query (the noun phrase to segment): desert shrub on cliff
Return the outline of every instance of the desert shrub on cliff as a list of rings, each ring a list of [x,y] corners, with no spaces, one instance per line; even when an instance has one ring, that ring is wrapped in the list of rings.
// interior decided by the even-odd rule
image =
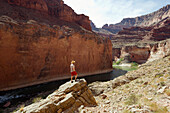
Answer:
[[[125,102],[126,105],[130,105],[137,104],[138,100],[137,96],[135,94],[131,94],[127,99]]]
[[[160,106],[155,102],[150,102],[150,106],[149,104],[151,110],[155,113],[168,113],[168,111],[166,107]]]
[[[124,59],[125,58],[121,58],[116,61],[113,61],[113,65],[119,65]]]
[[[115,64],[119,65],[124,59],[125,58],[121,58],[115,62],[117,63]]]
[[[170,95],[170,89],[166,89],[165,92],[169,97]]]
[[[41,97],[37,97],[35,98],[34,98],[32,102],[34,103],[38,102],[43,98]]]
[[[138,65],[138,63],[134,62],[132,62],[131,65],[131,67],[137,67]]]

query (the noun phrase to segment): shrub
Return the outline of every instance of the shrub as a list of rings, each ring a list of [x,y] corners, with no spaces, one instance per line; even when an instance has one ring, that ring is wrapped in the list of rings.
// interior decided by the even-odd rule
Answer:
[[[138,100],[138,99],[135,94],[131,94],[127,99],[125,102],[126,105],[130,105],[137,104]]]
[[[157,111],[158,110],[158,106],[155,102],[151,102],[153,103],[149,103],[151,104],[149,105],[151,110],[153,111]]]
[[[165,86],[165,82],[160,82],[161,87],[162,86]]]
[[[125,58],[120,58],[117,62],[116,60],[116,65],[119,65],[124,59]]]
[[[127,88],[129,88],[129,85],[124,86]]]
[[[41,97],[37,97],[35,98],[34,98],[32,102],[34,103],[38,102],[43,98]]]
[[[138,63],[134,62],[132,62],[131,65],[131,67],[137,67],[138,65]]]
[[[168,113],[168,111],[166,107],[158,106],[156,102],[152,102],[150,105],[150,109],[153,111],[155,112],[153,113]]]
[[[166,89],[165,92],[169,97],[170,95],[170,89]]]
[[[121,112],[123,113],[132,113],[132,112],[126,109]]]
[[[157,78],[162,77],[164,75],[162,74],[158,74],[154,76]]]

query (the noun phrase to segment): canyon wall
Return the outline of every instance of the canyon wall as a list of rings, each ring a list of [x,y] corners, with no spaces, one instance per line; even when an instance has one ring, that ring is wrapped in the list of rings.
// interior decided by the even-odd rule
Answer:
[[[131,45],[126,45],[122,47],[118,48],[116,48],[116,47],[112,49],[113,53],[112,51],[113,60],[116,60],[116,58],[124,58],[128,56],[129,63],[130,62],[135,62],[139,63],[139,64],[148,62],[165,57],[166,56],[170,55],[170,39],[168,39],[163,41],[152,43],[139,43]]]
[[[169,51],[170,46],[169,42],[170,34],[170,18],[168,18],[164,20],[153,26],[145,27],[137,27],[125,28],[116,35],[115,35],[111,38],[113,47],[112,51],[113,59],[114,61],[116,57],[124,57],[128,55],[128,56],[130,59],[130,61],[133,61],[139,63],[144,63],[148,61],[152,61],[152,60],[161,58],[169,54],[170,49]]]
[[[12,13],[12,15],[10,15],[8,14],[12,12],[5,13],[3,14],[12,17],[20,16],[20,20],[25,20],[27,19],[32,16],[34,19],[35,18],[39,16],[36,15],[34,18],[32,15],[25,14],[28,13],[30,13],[30,9],[28,12],[26,10],[26,12],[22,10],[19,11],[20,14],[18,14],[18,11],[15,10],[21,9],[24,8],[31,9],[36,12],[45,14],[47,16],[52,16],[61,20],[67,21],[68,22],[75,23],[79,25],[88,30],[91,30],[90,22],[89,17],[84,15],[84,14],[79,15],[75,13],[73,9],[67,5],[61,0],[30,0],[0,0],[2,7],[11,7],[9,4],[16,7],[12,7],[12,9],[14,9],[16,13]],[[8,11],[11,9],[5,9]],[[53,20],[56,21],[58,20]],[[54,21],[49,21],[52,22]],[[16,6],[20,6],[18,7]],[[17,7],[17,9],[15,8]],[[46,21],[48,21],[47,19]]]
[[[69,78],[70,76],[70,64],[71,60],[76,60],[76,69],[79,75],[84,75],[95,74],[110,71],[111,69],[111,48],[112,48],[110,40],[105,40],[94,34],[89,31],[85,31],[83,30],[77,31],[73,29],[66,26],[60,27],[59,26],[49,27],[41,24],[23,23],[19,25],[16,23],[6,23],[8,22],[2,23],[1,21],[0,28],[0,74],[1,72],[0,81],[0,88],[1,90],[6,88],[9,89],[16,86],[17,87],[44,82],[60,79]]]
[[[32,85],[61,79],[70,78],[70,64],[71,60],[76,60],[76,69],[79,75],[79,76],[83,76],[108,72],[112,70],[112,48],[111,41],[98,35],[94,33],[89,30],[84,29],[83,26],[79,26],[76,22],[72,22],[60,19],[56,15],[49,14],[49,8],[46,9],[46,5],[42,6],[48,1],[40,1],[36,0],[37,2],[30,1],[26,2],[16,1],[11,1],[1,0],[0,9],[0,74],[0,91],[12,89],[19,88]],[[31,5],[25,6],[24,2],[25,3],[37,3],[36,7]],[[58,3],[58,0],[51,0],[49,4],[54,2]],[[36,9],[41,6],[41,10]],[[83,20],[79,23],[84,23]],[[61,0],[61,4],[63,3]],[[47,3],[47,7],[49,6]]]

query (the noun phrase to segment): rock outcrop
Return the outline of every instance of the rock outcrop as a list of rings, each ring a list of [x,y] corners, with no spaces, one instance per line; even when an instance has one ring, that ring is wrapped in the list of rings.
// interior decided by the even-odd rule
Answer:
[[[170,18],[167,18],[163,20],[154,26],[153,27],[150,32],[147,33],[143,38],[143,40],[150,40],[159,41],[163,40],[168,39],[170,38]]]
[[[74,113],[82,104],[84,107],[91,106],[96,106],[97,104],[94,98],[92,93],[87,86],[87,82],[83,79],[81,79],[77,82],[71,83],[70,81],[60,86],[59,89],[54,92],[45,99],[41,100],[39,101],[41,102],[34,103],[19,110],[15,113],[25,112],[23,113]]]
[[[118,57],[119,58],[124,58],[128,53],[129,57],[129,61],[131,62],[144,63],[148,61],[148,62],[151,61],[162,58],[166,56],[170,55],[170,39],[168,39],[163,41],[157,42],[147,43],[143,43],[129,44],[128,46],[128,44],[121,47],[113,47],[112,52],[113,60]]]
[[[73,22],[63,20],[54,14],[48,14],[50,5],[53,9],[54,7],[53,11],[59,11],[54,8],[60,8],[58,4],[63,4],[63,3],[55,0],[50,1],[36,1],[37,5],[28,5],[27,3],[31,4],[33,2],[31,1],[26,2],[22,0],[18,1],[12,1],[1,0],[0,9],[0,91],[18,88],[51,81],[68,78],[70,77],[70,64],[71,60],[76,60],[76,69],[78,72],[79,76],[91,75],[94,74],[107,72],[112,70],[112,61],[111,57],[112,48],[111,41],[83,28],[83,27]],[[48,13],[43,12],[47,9],[43,6],[46,2],[48,9]],[[38,4],[42,5],[43,9],[38,10],[39,6]],[[55,1],[56,4],[52,4]],[[66,8],[66,5],[62,6]],[[77,19],[74,15],[72,16]],[[11,5],[8,4],[9,1]]]
[[[168,55],[170,50],[169,49],[170,28],[170,18],[166,18],[166,19],[160,22],[154,26],[146,27],[137,27],[125,28],[116,35],[115,35],[111,38],[113,47],[112,53],[113,59],[116,57],[124,57],[127,53],[130,55],[131,59],[131,61],[134,61],[140,63],[144,63],[148,60],[150,60],[156,58],[162,58],[167,55]],[[162,40],[166,40],[167,41],[162,41]],[[161,41],[163,42],[160,42]]]
[[[111,36],[115,35],[107,30],[101,28],[97,28],[93,22],[91,20],[91,23],[92,31],[102,36],[109,37],[113,37]]]
[[[109,81],[105,82],[95,82],[91,84],[88,85],[90,89],[91,89],[98,104],[98,106],[92,107],[86,107],[82,109],[80,111],[96,113],[100,112],[104,113],[105,112],[117,112],[126,113],[130,112],[135,113],[141,112],[139,113],[152,113],[156,112],[163,113],[169,113],[170,111],[169,101],[170,91],[170,81],[169,68],[170,64],[168,63],[170,60],[170,56],[167,56],[167,57],[147,63],[141,65],[138,70],[130,71],[125,74],[125,75],[121,76]]]
[[[156,25],[156,24],[165,19],[170,17],[169,14],[170,16],[170,5],[168,5],[160,9],[159,10],[149,14],[133,18],[127,18],[123,19],[120,23],[114,24],[109,24],[111,25],[106,24],[101,28],[107,30],[115,34],[122,30],[124,29],[122,28],[127,28],[135,26],[143,26],[143,27]]]

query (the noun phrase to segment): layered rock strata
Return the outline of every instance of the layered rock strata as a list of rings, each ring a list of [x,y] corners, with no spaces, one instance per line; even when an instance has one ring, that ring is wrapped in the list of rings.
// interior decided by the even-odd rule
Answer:
[[[75,23],[81,26],[86,29],[91,31],[90,21],[88,16],[86,16],[83,14],[80,15],[76,14],[72,8],[65,4],[64,4],[63,0],[30,0],[0,0],[1,4],[0,5],[1,9],[0,14],[9,16],[13,18],[16,18],[23,21],[32,18],[34,21],[36,17],[40,17],[35,21],[42,20],[41,16],[45,17],[43,18],[48,18],[48,20],[45,20],[46,22],[51,23],[51,22],[55,24],[58,18],[60,20],[68,21],[67,22]],[[49,20],[50,16],[51,16],[57,19],[53,20],[54,21]],[[35,15],[33,14],[36,13],[39,13]],[[11,10],[10,12],[8,11]],[[32,13],[33,11],[34,13]],[[24,9],[25,8],[27,9]]]
[[[166,56],[170,55],[170,39],[169,39],[162,41],[158,42],[148,43],[139,43],[126,45],[122,47],[116,47],[112,49],[113,53],[112,51],[113,60],[118,57],[119,58],[123,58],[128,55],[129,57],[129,61],[131,62],[144,63],[148,61],[152,61],[157,59],[162,58]]]
[[[167,55],[168,55],[170,50],[169,51],[170,46],[169,42],[170,34],[170,19],[168,18],[160,22],[154,26],[150,27],[137,27],[125,28],[116,35],[115,35],[111,38],[113,47],[112,54],[114,60],[117,57],[124,57],[128,54],[131,60],[129,61],[133,61],[139,63],[145,63],[148,59],[150,62],[151,58],[152,60],[156,58],[162,58]],[[162,41],[162,40],[166,40],[167,41]]]
[[[107,72],[112,70],[112,63],[111,59],[112,49],[111,41],[98,35],[94,33],[89,30],[83,29],[87,27],[80,26],[76,23],[78,18],[73,15],[69,17],[72,17],[74,21],[62,19],[54,14],[63,13],[68,16],[65,12],[69,12],[70,10],[65,11],[64,7],[69,8],[68,6],[64,5],[62,1],[57,0],[47,1],[27,1],[22,0],[18,1],[11,1],[1,0],[0,9],[0,91],[18,88],[51,81],[68,78],[70,77],[70,64],[71,60],[76,60],[76,69],[80,77],[81,76],[89,75]],[[82,23],[86,23],[84,19],[80,19]],[[54,8],[52,11],[49,7]],[[32,5],[33,2],[37,5]],[[56,12],[53,11],[58,11],[58,13]],[[60,5],[63,4],[64,6]]]
[[[60,86],[59,89],[54,92],[47,97],[46,99],[40,100],[40,102],[35,103],[25,107],[16,112],[17,113],[23,112],[26,113],[73,113],[82,105],[87,107],[88,106],[95,106],[97,105],[96,100],[95,100],[91,91],[87,86],[87,82],[83,79],[81,79],[77,82],[71,83],[70,81]]]
[[[26,23],[20,23],[20,26],[17,22],[11,23],[15,20],[11,20],[12,22],[1,22],[0,27],[0,71],[1,75],[0,80],[0,89],[3,90],[7,89],[11,89],[15,87],[20,87],[40,83],[46,82],[59,79],[70,78],[70,67],[69,67],[71,60],[76,60],[76,69],[80,75],[87,75],[100,73],[105,72],[111,70],[111,44],[110,40],[105,40],[98,36],[88,31],[81,29],[81,27],[79,31],[73,29],[66,26],[58,27],[60,26],[54,25],[53,27],[49,27],[45,25],[32,23],[29,21]]]

